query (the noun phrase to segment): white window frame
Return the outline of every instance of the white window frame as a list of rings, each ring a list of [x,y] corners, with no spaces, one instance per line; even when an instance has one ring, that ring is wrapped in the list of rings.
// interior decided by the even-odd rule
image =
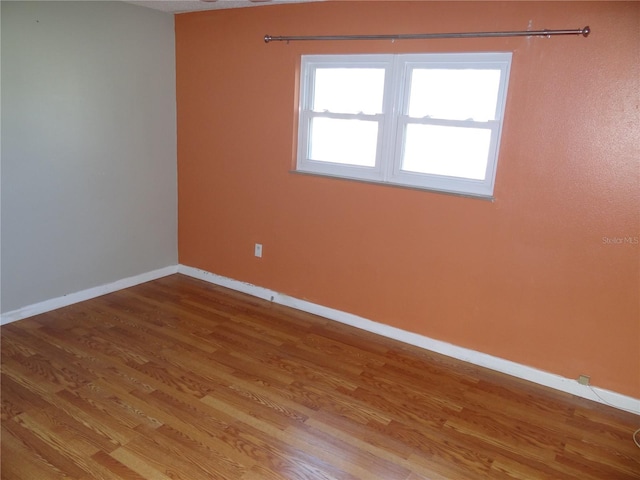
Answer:
[[[506,101],[512,54],[508,52],[481,52],[477,53],[455,53],[359,55],[302,55],[298,129],[298,143],[296,171],[411,187],[444,192],[483,197],[493,197],[499,150]],[[499,70],[501,74],[497,100],[495,120],[485,121],[463,120],[446,120],[427,118],[412,118],[407,115],[410,75],[412,68],[435,68],[462,69],[466,68]],[[481,180],[405,171],[400,168],[403,155],[405,126],[410,124],[445,125],[461,127],[485,128],[491,131],[491,139],[485,177]],[[373,68],[384,68],[385,78],[382,113],[376,115],[358,114],[345,114],[312,111],[311,104],[313,99],[315,72],[317,68]],[[371,167],[316,161],[309,158],[310,131],[312,119],[321,117],[354,119],[377,121],[379,125],[375,166]]]

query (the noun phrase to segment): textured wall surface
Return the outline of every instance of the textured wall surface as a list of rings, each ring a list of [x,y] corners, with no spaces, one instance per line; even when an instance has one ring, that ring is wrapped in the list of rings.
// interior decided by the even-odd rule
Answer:
[[[177,260],[177,221],[174,16],[118,2],[2,2],[2,185],[1,214],[2,313],[175,264]]]
[[[322,2],[310,4],[186,14],[176,16],[179,195],[179,262],[424,335],[571,378],[587,373],[597,386],[640,398],[639,203],[639,94],[640,4],[632,2],[441,2]],[[399,188],[291,173],[295,160],[297,71],[302,53],[447,52],[457,51],[512,51],[513,60],[494,202]],[[363,34],[581,28],[591,25],[591,36],[421,41],[263,43],[263,35]],[[252,256],[256,242],[264,244],[263,259]]]

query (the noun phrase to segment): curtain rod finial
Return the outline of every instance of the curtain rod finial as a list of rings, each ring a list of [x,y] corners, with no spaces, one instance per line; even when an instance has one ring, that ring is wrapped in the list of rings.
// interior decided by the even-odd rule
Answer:
[[[264,36],[264,41],[265,43],[269,43],[270,42],[272,38],[271,36],[267,34],[267,35]]]
[[[589,26],[585,26],[582,30],[582,33],[584,37],[586,37],[590,34],[590,30],[591,31]]]

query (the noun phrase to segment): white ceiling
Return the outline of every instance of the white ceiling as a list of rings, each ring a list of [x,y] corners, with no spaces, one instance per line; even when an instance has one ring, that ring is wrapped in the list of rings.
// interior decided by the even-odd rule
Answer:
[[[124,2],[159,10],[170,13],[178,13],[233,8],[252,7],[277,4],[298,3],[304,3],[314,1],[324,1],[322,0],[256,0],[252,1],[246,0],[222,0],[210,1],[188,0],[136,0],[138,1],[123,0]]]

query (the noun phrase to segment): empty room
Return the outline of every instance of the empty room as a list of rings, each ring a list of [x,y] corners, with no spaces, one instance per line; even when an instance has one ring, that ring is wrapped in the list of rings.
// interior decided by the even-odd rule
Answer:
[[[1,197],[0,202],[1,479],[291,480],[640,479],[640,1],[339,1],[335,0],[1,1]]]

